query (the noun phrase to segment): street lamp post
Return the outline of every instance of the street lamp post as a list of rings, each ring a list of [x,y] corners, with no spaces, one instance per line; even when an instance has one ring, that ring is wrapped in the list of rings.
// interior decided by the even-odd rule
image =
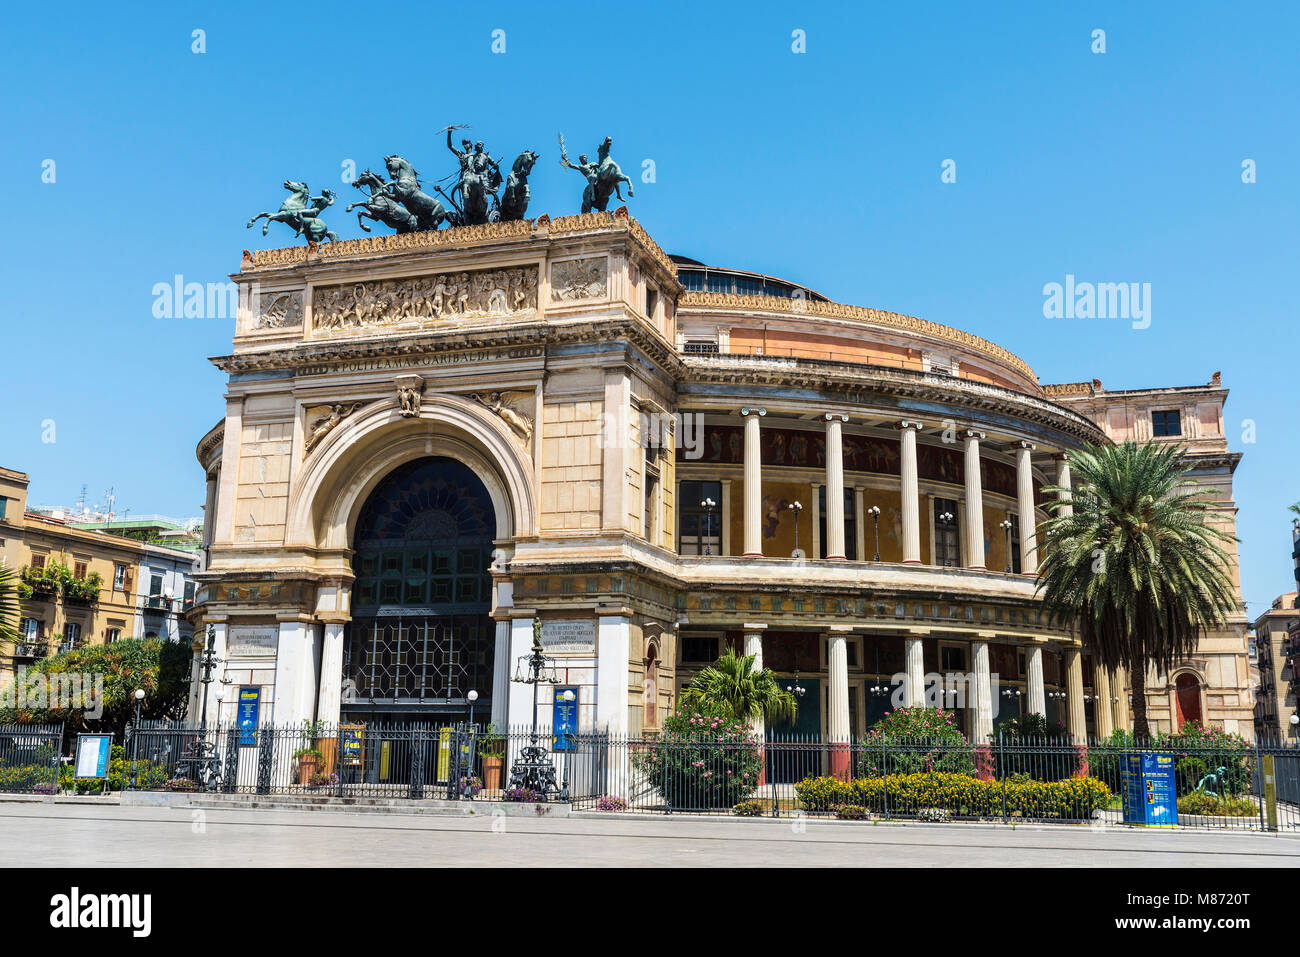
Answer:
[[[134,694],[136,707],[134,724],[132,729],[133,749],[131,782],[133,788],[137,785],[139,738],[139,733],[141,718],[141,708],[145,693],[143,689],[137,689]]]
[[[710,534],[713,511],[717,508],[717,503],[711,497],[707,497],[699,503],[705,511],[705,528],[704,532],[705,546],[704,554],[707,556],[711,555],[711,538]]]
[[[794,514],[794,527],[795,549],[792,557],[797,558],[802,558],[798,543],[799,516],[803,508],[802,504],[797,500],[785,506]]]
[[[530,654],[520,657],[517,662],[516,673],[512,681],[533,685],[532,727],[529,745],[521,750],[520,757],[511,765],[510,788],[531,788],[545,801],[553,792],[562,801],[568,801],[567,781],[561,786],[557,785],[555,768],[549,750],[538,745],[537,720],[537,684],[558,684],[554,659],[546,656],[541,645],[542,623],[538,617],[533,619],[533,641]]]
[[[950,534],[945,534],[944,539],[944,563],[946,567],[951,567],[953,563],[951,552],[951,538]],[[954,518],[952,513],[946,511],[937,516],[937,520],[947,528],[953,524]]]
[[[1003,529],[1005,533],[1006,543],[1006,558],[1005,573],[1010,574],[1012,569],[1011,533],[1013,525],[1009,518],[999,524],[999,527]]]
[[[200,737],[202,741],[206,743],[208,686],[213,680],[212,672],[222,660],[215,653],[216,634],[214,625],[208,625],[206,648],[201,645],[202,639],[196,639],[195,645],[200,647],[202,651],[199,664],[202,674],[200,681],[203,687],[201,714]]]
[[[878,506],[873,506],[866,511],[873,517],[875,541],[875,552],[873,561],[880,562],[879,541],[879,518],[881,511]]]

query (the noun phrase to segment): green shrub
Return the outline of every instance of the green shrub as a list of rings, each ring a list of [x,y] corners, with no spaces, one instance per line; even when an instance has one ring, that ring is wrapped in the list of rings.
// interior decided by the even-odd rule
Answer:
[[[130,782],[134,767],[136,775],[135,790],[160,790],[167,785],[167,766],[163,763],[144,760],[133,762],[126,759],[124,746],[112,746],[110,755],[109,772],[106,779],[92,778],[75,778],[72,764],[64,764],[59,768],[58,779],[61,789],[82,794],[95,794],[103,791],[118,792],[125,790]]]
[[[757,800],[745,800],[735,805],[732,810],[735,816],[751,816],[755,817],[763,815],[765,808],[762,802]]]
[[[1143,750],[1158,751],[1175,754],[1175,787],[1179,797],[1194,792],[1203,778],[1224,767],[1223,780],[1218,788],[1210,787],[1227,795],[1238,795],[1252,792],[1253,755],[1251,745],[1238,735],[1188,722],[1178,734],[1160,732],[1154,735],[1146,746],[1140,745],[1131,733],[1119,729],[1102,744],[1088,750],[1089,773],[1117,791],[1122,785],[1124,752]]]
[[[858,805],[877,813],[886,811],[886,796],[890,814],[912,814],[926,808],[943,808],[955,815],[971,817],[1000,817],[1003,813],[1004,782],[1007,815],[1030,818],[1063,818],[1088,819],[1097,808],[1107,807],[1111,792],[1101,781],[1088,777],[1047,782],[1031,780],[984,781],[964,774],[928,772],[916,774],[861,778],[848,782],[829,777],[808,778],[796,784],[795,789],[803,809],[811,811],[829,811],[843,805]]]
[[[763,761],[757,736],[745,722],[697,712],[680,711],[666,719],[661,738],[633,752],[633,764],[650,785],[671,808],[686,809],[732,808],[750,796],[758,784]]]
[[[0,792],[31,792],[39,785],[48,785],[56,782],[58,778],[57,767],[37,764],[24,766],[0,768]]]
[[[927,772],[975,774],[974,749],[956,726],[953,712],[921,707],[895,709],[875,724],[862,740],[862,749],[858,755],[858,774],[871,778],[886,773],[891,776]]]
[[[1057,722],[1049,722],[1043,714],[1032,713],[1009,719],[998,726],[992,749],[995,762],[995,776],[1002,777],[1014,774],[1024,774],[1034,779],[1046,781],[1058,780],[1074,776],[1078,766],[1078,755],[1070,746],[1073,740],[1067,729]]]
[[[869,816],[869,812],[865,807],[858,805],[841,805],[835,809],[835,815],[838,819],[845,820],[866,820]]]
[[[1259,810],[1254,802],[1246,798],[1227,796],[1216,796],[1203,792],[1194,791],[1178,798],[1177,809],[1180,814],[1223,816],[1258,816]]]

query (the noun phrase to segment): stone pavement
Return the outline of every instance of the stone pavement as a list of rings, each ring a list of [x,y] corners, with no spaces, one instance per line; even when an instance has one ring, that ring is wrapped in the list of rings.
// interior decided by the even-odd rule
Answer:
[[[1003,827],[957,825],[875,825],[857,822],[575,815],[563,818],[495,817],[485,805],[483,815],[447,817],[365,813],[3,802],[0,806],[0,866],[31,867],[112,866],[591,866],[681,867],[685,866],[794,867],[887,866],[936,867],[984,866],[1300,867],[1300,836],[1250,833],[1139,831],[1125,828]]]

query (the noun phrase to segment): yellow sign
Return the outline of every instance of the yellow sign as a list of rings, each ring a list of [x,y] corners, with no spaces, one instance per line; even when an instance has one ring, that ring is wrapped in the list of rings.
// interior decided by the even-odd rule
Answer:
[[[390,740],[384,740],[381,744],[380,765],[379,780],[384,783],[389,779],[391,744]]]
[[[452,753],[452,728],[443,728],[439,733],[438,747],[437,782],[446,782],[450,774],[450,765]]]
[[[1267,755],[1263,757],[1264,783],[1264,796],[1268,831],[1277,831],[1277,803],[1274,755]]]

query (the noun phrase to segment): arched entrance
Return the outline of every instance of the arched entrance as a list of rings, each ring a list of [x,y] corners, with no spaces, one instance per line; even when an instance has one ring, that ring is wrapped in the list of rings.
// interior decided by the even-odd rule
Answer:
[[[1201,704],[1200,684],[1196,676],[1190,673],[1183,673],[1177,677],[1175,684],[1178,722],[1177,728],[1180,732],[1188,721],[1195,721],[1203,724]]]
[[[487,488],[470,467],[449,457],[425,457],[400,465],[378,483],[361,509],[354,536],[352,617],[345,646],[343,712],[348,718],[391,721],[449,721],[468,717],[468,692],[478,691],[477,716],[490,714],[495,631],[491,619],[491,553],[497,518]]]

